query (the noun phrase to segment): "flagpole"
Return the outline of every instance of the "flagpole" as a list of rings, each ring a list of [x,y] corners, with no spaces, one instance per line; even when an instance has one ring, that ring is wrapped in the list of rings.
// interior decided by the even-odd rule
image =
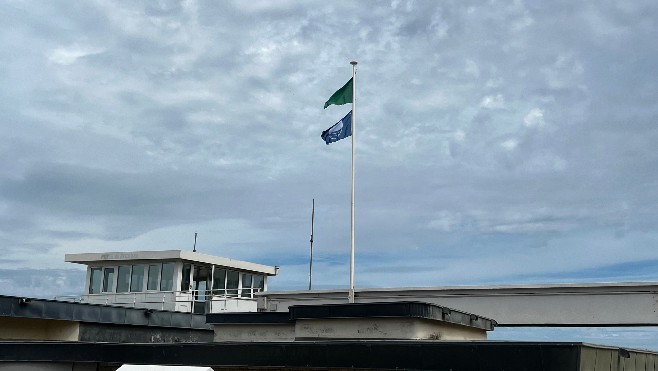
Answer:
[[[312,200],[312,206],[311,225],[310,246],[310,252],[309,273],[309,290],[312,290],[312,275],[313,253],[313,249],[314,227],[314,197]]]
[[[355,77],[357,61],[352,61],[349,63],[353,66],[352,85],[353,90],[352,95],[352,121],[351,125],[352,133],[351,137],[352,141],[352,166],[351,211],[351,232],[350,255],[350,286],[348,296],[349,303],[354,303],[355,298],[354,281],[354,270],[355,248],[355,168],[356,121],[356,75]]]

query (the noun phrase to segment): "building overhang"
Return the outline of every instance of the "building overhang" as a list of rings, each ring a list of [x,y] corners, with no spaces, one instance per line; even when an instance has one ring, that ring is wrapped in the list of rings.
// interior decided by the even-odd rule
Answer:
[[[87,253],[65,254],[65,261],[68,262],[89,265],[100,264],[112,262],[119,263],[123,262],[154,261],[180,261],[189,262],[195,264],[206,264],[247,271],[273,276],[278,273],[278,267],[269,266],[255,263],[227,258],[208,255],[195,252],[179,250],[165,250],[163,251],[141,251],[119,252]]]

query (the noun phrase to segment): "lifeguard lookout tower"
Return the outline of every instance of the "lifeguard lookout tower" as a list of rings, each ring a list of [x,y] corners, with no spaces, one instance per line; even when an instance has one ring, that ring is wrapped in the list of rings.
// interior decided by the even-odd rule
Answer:
[[[266,290],[268,277],[278,274],[278,267],[269,266],[226,258],[179,250],[147,251],[65,254],[65,261],[87,265],[85,292],[79,301],[87,303],[171,311],[188,312],[200,314],[230,312],[257,312],[257,304],[254,294]]]

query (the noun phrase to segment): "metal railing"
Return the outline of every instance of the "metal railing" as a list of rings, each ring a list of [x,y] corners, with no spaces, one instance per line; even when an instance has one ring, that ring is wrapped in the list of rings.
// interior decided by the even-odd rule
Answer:
[[[108,305],[129,306],[135,308],[142,307],[153,309],[180,311],[195,313],[200,312],[199,305],[203,305],[203,313],[211,313],[217,310],[224,311],[230,311],[228,301],[233,302],[232,308],[239,312],[240,307],[247,308],[243,305],[239,305],[240,301],[255,302],[253,294],[264,290],[258,288],[248,289],[225,289],[203,290],[171,291],[150,291],[115,293],[109,292],[78,296],[68,295],[55,297],[54,300],[73,302]]]
[[[82,302],[83,298],[82,296],[78,295],[63,295],[59,296],[56,296],[52,299],[57,301],[74,302]]]

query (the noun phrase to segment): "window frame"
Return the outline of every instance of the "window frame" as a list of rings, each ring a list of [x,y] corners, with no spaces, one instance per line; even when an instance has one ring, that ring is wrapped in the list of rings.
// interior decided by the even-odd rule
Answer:
[[[223,296],[223,297],[227,296],[227,269],[223,267],[218,266],[214,266],[212,287],[211,291],[213,295]],[[222,284],[220,288],[218,284],[216,287],[216,283],[220,280],[217,278],[222,276],[221,280],[223,284]],[[221,275],[216,272],[224,272]],[[215,292],[217,289],[218,293]]]
[[[190,263],[183,263],[181,273],[180,291],[183,292],[189,292],[194,289],[191,287],[192,283],[192,278],[191,276],[193,272],[193,265]],[[187,269],[187,273],[186,275],[186,271]]]
[[[130,293],[131,282],[132,276],[132,266],[130,265],[120,265],[118,266],[117,267],[117,283],[115,288],[115,292],[118,293]],[[121,274],[121,268],[125,268],[127,267],[128,269],[128,273],[127,278],[126,287],[125,291],[119,291],[119,285],[121,277],[120,272]]]
[[[174,291],[176,280],[176,262],[162,262],[161,265],[159,282],[158,287],[160,292],[170,292]],[[168,290],[164,290],[162,284],[163,286],[164,269],[165,265],[173,267],[171,269],[171,277],[166,281],[171,281],[170,286]]]
[[[253,278],[254,274],[249,272],[241,272],[240,289],[240,297],[243,298],[253,298],[253,288],[252,290],[253,282]],[[248,275],[249,279],[249,286],[245,286],[245,279]]]
[[[103,267],[96,266],[98,267],[90,267],[89,279],[88,294],[94,295],[95,294],[102,294],[103,278]],[[97,292],[95,292],[94,287],[97,286]],[[95,283],[95,277],[98,280]],[[94,274],[96,271],[97,275]]]
[[[162,263],[151,263],[145,265],[146,281],[146,292],[155,292],[159,291],[161,277],[162,271]],[[151,278],[151,267],[156,267],[158,271],[155,277],[154,289],[149,288],[151,283],[152,283]]]
[[[252,296],[253,298],[253,294],[257,292],[261,292],[265,291],[265,286],[266,276],[262,274],[253,274],[252,281]],[[256,288],[254,285],[256,276],[257,277],[262,280],[262,285],[260,285]],[[258,291],[253,291],[256,289],[258,289]]]
[[[132,264],[131,266],[130,291],[128,292],[133,293],[144,292],[144,284],[145,272],[145,264]],[[136,272],[135,267],[141,267],[141,279],[135,280],[135,278],[139,278],[139,271]],[[133,284],[137,285],[137,289],[133,289]],[[134,277],[136,273],[138,276]]]
[[[115,266],[106,266],[108,267],[103,267],[102,282],[101,293],[113,293],[115,292],[116,284],[115,285],[116,279],[116,275],[117,271]],[[107,280],[107,274],[108,270],[112,272],[112,278],[111,280]],[[108,282],[111,290],[107,290]]]
[[[225,292],[226,297],[235,297],[239,298],[240,296],[241,276],[241,272],[239,271],[227,269],[226,283],[226,287]],[[229,273],[233,273],[237,274],[237,283],[236,287],[233,287],[229,288]]]

